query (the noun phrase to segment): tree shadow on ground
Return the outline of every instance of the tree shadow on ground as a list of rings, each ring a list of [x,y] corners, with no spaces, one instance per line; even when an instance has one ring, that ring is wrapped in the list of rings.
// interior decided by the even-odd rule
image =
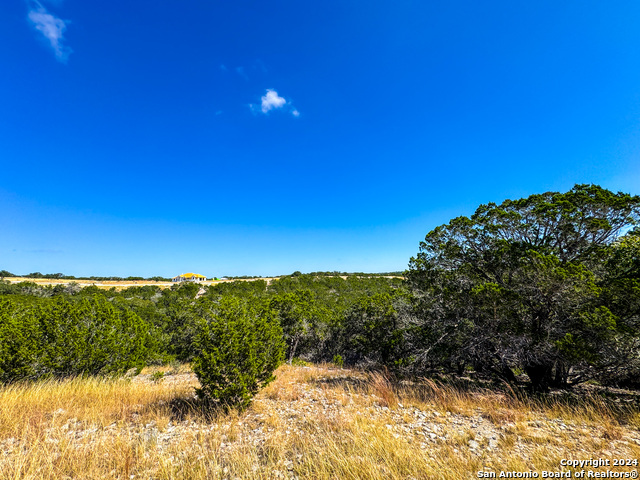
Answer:
[[[218,404],[213,403],[209,400],[201,399],[197,397],[192,397],[190,398],[177,398],[170,401],[169,405],[171,412],[171,416],[172,420],[179,421],[196,418],[204,418],[207,420],[215,420],[223,411],[222,407]]]

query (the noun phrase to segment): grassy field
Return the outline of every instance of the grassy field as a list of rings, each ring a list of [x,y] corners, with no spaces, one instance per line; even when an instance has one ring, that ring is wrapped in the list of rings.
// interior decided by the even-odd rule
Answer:
[[[7,277],[4,279],[12,283],[27,282],[32,282],[41,285],[65,285],[71,283],[75,283],[82,287],[94,285],[100,288],[109,289],[115,287],[117,291],[133,286],[144,286],[148,285],[157,286],[161,288],[169,288],[175,283],[171,282],[167,282],[147,280],[124,280],[120,281],[110,280],[99,281],[78,279],[74,280],[64,279],[53,279],[18,277]],[[202,285],[214,285],[219,283],[230,282],[235,280],[208,280],[205,282],[198,283]],[[273,278],[258,278],[254,279],[243,279],[238,281],[245,281],[264,280],[268,283],[275,279]]]
[[[260,393],[245,412],[209,411],[194,399],[193,389],[198,383],[187,367],[147,369],[137,377],[116,380],[79,379],[0,387],[0,478],[5,479],[334,479],[478,479],[478,472],[533,472],[579,470],[560,466],[562,459],[609,459],[611,467],[583,467],[588,472],[637,471],[639,466],[613,467],[613,459],[640,459],[640,415],[637,408],[593,394],[575,400],[559,397],[543,400],[524,399],[515,394],[443,386],[428,380],[419,383],[393,382],[383,375],[326,366],[294,367],[284,365],[277,372],[277,380]]]
[[[147,280],[123,280],[119,281],[111,280],[106,280],[102,281],[77,279],[76,280],[62,279],[31,278],[27,277],[6,277],[4,280],[14,283],[27,282],[32,282],[42,286],[49,285],[65,285],[71,283],[75,283],[82,287],[94,285],[100,288],[107,289],[115,287],[117,291],[134,286],[144,286],[148,285],[157,286],[161,288],[170,288],[175,283],[171,282],[167,282]],[[269,284],[273,281],[281,277],[257,277],[255,278],[231,279],[209,280],[197,284],[203,285],[215,285],[220,283],[240,281],[251,281],[264,280]],[[404,278],[400,276],[385,275],[381,275],[382,278]],[[349,278],[346,276],[339,276],[343,279]]]

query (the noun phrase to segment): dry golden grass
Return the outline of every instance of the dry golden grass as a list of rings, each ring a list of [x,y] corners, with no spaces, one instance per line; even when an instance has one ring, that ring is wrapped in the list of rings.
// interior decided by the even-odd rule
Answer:
[[[161,288],[168,288],[174,283],[168,282],[146,280],[124,280],[120,281],[104,280],[98,281],[78,279],[74,280],[64,279],[51,279],[39,278],[17,277],[6,277],[5,280],[12,283],[27,282],[31,282],[40,285],[65,285],[71,283],[75,283],[81,286],[85,286],[94,285],[100,288],[105,288],[105,289],[114,287],[118,290],[132,286],[136,286],[155,285]],[[203,282],[209,284],[218,283],[215,281],[207,282]]]
[[[130,287],[157,286],[162,289],[171,288],[175,283],[169,282],[146,280],[124,280],[120,281],[110,280],[103,280],[99,281],[78,279],[74,280],[64,279],[53,279],[18,277],[6,277],[5,280],[11,283],[30,282],[43,286],[49,285],[53,286],[58,285],[65,285],[70,283],[74,283],[82,287],[93,286],[107,290],[113,288],[120,291]],[[239,281],[246,281],[265,280],[268,284],[278,277],[271,278],[242,279],[232,280],[208,280],[198,284],[210,286],[220,283]]]
[[[157,286],[163,289],[171,287],[175,283],[169,282],[146,280],[123,280],[119,281],[113,280],[101,280],[99,281],[79,279],[72,280],[64,279],[30,278],[28,277],[7,277],[3,279],[11,283],[30,282],[40,285],[63,285],[71,283],[75,283],[83,287],[94,285],[99,288],[106,289],[114,288],[118,291],[134,286]],[[269,284],[281,277],[263,277],[259,278],[232,279],[208,280],[198,284],[211,286],[219,283],[234,282],[238,281],[247,282],[263,280]],[[400,276],[380,276],[384,278],[404,278]],[[343,279],[349,278],[346,276],[339,277]]]
[[[561,400],[528,400],[515,395],[465,390],[428,381],[413,383],[396,381],[385,375],[320,367],[293,367],[284,364],[277,372],[278,379],[258,395],[250,408],[243,412],[210,412],[192,397],[196,380],[187,370],[146,369],[140,377],[119,380],[79,379],[0,387],[0,479],[273,479],[282,478],[321,479],[476,479],[478,471],[558,471],[561,458],[640,458],[639,413],[613,408],[595,396],[576,402]],[[158,370],[169,374],[155,381],[150,378]]]

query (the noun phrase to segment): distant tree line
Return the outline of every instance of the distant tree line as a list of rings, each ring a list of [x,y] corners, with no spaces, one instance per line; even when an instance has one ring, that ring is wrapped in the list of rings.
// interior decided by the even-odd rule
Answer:
[[[316,276],[351,276],[368,277],[391,276],[401,276],[405,273],[403,271],[385,272],[374,273],[356,272],[325,271],[320,271],[316,272],[310,272],[309,275]],[[297,271],[292,274],[292,276],[298,276],[303,274]]]
[[[285,276],[292,276],[294,277],[304,275],[310,275],[315,277],[324,276],[350,276],[369,277],[392,276],[401,276],[405,273],[402,271],[375,273],[353,272],[327,271],[323,271],[311,272],[304,274],[300,271],[296,271],[289,275],[273,276],[267,276],[267,278],[281,278]],[[223,278],[232,280],[253,279],[257,279],[266,278],[263,276],[251,276],[247,275],[241,276],[225,276],[221,277]]]
[[[229,276],[225,275],[220,278],[222,278],[232,280],[242,280],[253,279],[257,279],[264,278],[261,276],[253,276],[249,275],[237,276]]]
[[[125,277],[111,276],[102,276],[78,277],[61,273],[52,273],[44,274],[40,272],[34,272],[24,275],[17,275],[5,270],[0,270],[0,279],[15,277],[38,279],[50,279],[73,280],[105,281],[149,281],[168,282],[173,279],[159,276],[147,277],[149,278],[134,276]]]

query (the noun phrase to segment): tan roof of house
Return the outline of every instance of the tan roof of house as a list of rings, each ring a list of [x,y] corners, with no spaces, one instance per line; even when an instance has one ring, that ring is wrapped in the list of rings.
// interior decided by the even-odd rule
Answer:
[[[192,277],[200,278],[206,278],[206,276],[198,274],[192,273],[187,273],[179,275],[178,276],[173,278],[177,278],[180,277],[187,278],[194,278]]]

